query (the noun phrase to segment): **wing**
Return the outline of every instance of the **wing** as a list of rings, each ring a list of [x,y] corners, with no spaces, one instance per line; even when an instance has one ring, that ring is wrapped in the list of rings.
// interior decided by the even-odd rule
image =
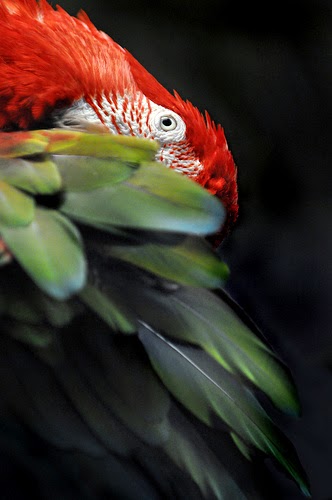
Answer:
[[[4,451],[5,461],[35,477],[40,491],[49,491],[50,484],[56,485],[53,494],[70,499],[73,491],[81,498],[95,498],[103,492],[125,498],[200,498],[239,499],[258,495],[237,476],[237,449],[248,458],[270,457],[309,495],[306,477],[293,446],[271,419],[259,401],[262,393],[280,410],[293,414],[299,411],[296,391],[286,368],[261,338],[254,333],[221,290],[229,271],[204,238],[218,229],[224,218],[224,211],[219,201],[194,182],[154,162],[155,147],[153,142],[118,136],[51,130],[0,134],[0,232],[3,248],[0,289],[1,360],[0,367],[1,421],[5,430],[0,437]],[[38,443],[40,454],[29,459],[31,443]],[[213,428],[213,444],[208,436]]]

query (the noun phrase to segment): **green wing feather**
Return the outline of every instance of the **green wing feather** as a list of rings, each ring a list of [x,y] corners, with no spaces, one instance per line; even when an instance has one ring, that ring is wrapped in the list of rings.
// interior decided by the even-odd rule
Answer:
[[[222,464],[199,426],[213,427],[222,444],[225,430],[244,455],[250,458],[253,449],[276,460],[308,496],[307,480],[293,446],[258,402],[257,397],[261,391],[281,410],[297,415],[299,404],[293,382],[280,360],[217,291],[227,279],[228,269],[204,238],[219,229],[226,215],[220,202],[197,184],[153,161],[157,146],[150,141],[118,136],[52,130],[0,133],[0,241],[3,254],[0,287],[0,372],[0,392],[5,415],[15,415],[55,450],[64,450],[79,464],[87,468],[97,485],[103,475],[96,472],[99,465],[105,476],[103,485],[113,492],[134,499],[139,492],[151,498],[182,496],[193,498],[241,499],[246,496],[233,468]],[[62,462],[67,471],[71,467],[63,455]]]
[[[86,277],[86,264],[80,234],[72,223],[56,211],[37,207],[33,221],[28,226],[11,228],[2,227],[1,234],[7,246],[18,261],[26,271],[43,290],[58,299],[65,299],[84,286]]]
[[[0,227],[7,228],[23,227],[29,224],[33,220],[34,214],[34,203],[32,199],[6,182],[0,180]]]
[[[270,420],[251,392],[242,384],[206,356],[204,352],[191,347],[176,344],[144,325],[140,332],[140,338],[146,348],[154,368],[174,396],[202,421],[208,425],[213,425],[213,413],[222,419],[243,441],[276,458],[286,471],[296,479],[303,491],[307,491],[307,487],[303,477],[303,470],[299,463],[295,452]]]
[[[134,298],[137,309],[143,318],[147,317],[149,322],[168,334],[172,337],[198,345],[204,349],[220,363],[230,373],[241,375],[268,395],[277,407],[285,411],[296,414],[299,412],[299,405],[295,389],[277,358],[267,346],[247,328],[245,324],[233,314],[231,308],[208,290],[200,290],[199,295],[194,288],[181,288],[165,301],[165,296],[160,293],[137,294]],[[145,312],[142,301],[148,295],[154,307]],[[172,311],[172,321],[169,320]]]
[[[62,180],[58,169],[54,162],[49,159],[42,158],[34,159],[12,158],[10,159],[0,158],[0,179],[15,187],[27,192],[34,194],[42,194],[49,195],[58,192],[61,188],[62,184]]]
[[[146,270],[156,275],[172,281],[180,282],[186,285],[216,288],[224,284],[229,274],[228,268],[226,264],[218,259],[215,254],[206,242],[200,238],[190,236],[186,238],[181,242],[176,245],[161,245],[152,242],[138,245],[125,245],[121,244],[109,246],[105,250],[104,255],[117,258]]]

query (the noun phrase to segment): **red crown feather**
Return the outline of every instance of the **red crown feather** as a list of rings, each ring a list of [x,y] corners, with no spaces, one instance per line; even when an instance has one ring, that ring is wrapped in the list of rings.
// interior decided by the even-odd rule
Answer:
[[[41,119],[56,107],[64,107],[83,97],[87,99],[100,97],[102,92],[107,89],[122,91],[132,89],[133,84],[128,65],[124,64],[124,50],[109,37],[95,28],[84,13],[80,14],[80,19],[72,17],[59,7],[55,10],[44,0],[37,4],[35,0],[3,0],[0,5],[0,128],[14,126],[21,128],[28,128],[36,121]]]

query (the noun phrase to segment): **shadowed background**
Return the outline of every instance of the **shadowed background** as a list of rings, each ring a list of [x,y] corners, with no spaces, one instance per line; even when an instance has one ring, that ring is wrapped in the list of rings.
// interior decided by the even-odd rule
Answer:
[[[121,1],[99,0],[59,0],[60,4],[73,15],[83,8],[95,24],[128,50],[169,90],[176,89],[183,98],[187,98],[202,110],[207,109],[215,121],[222,123],[239,171],[240,216],[233,233],[222,246],[220,252],[232,271],[227,287],[233,296],[254,319],[272,345],[288,364],[296,381],[303,407],[303,417],[299,420],[284,420],[284,430],[294,443],[310,478],[314,500],[329,500],[332,496],[331,466],[332,460],[332,411],[331,272],[330,257],[332,248],[330,227],[332,214],[330,165],[332,158],[331,133],[332,102],[331,98],[332,8],[328,0],[261,2],[254,0],[245,4],[235,1],[154,0]],[[275,492],[276,497],[290,500],[302,498],[297,489],[279,477],[280,490]]]

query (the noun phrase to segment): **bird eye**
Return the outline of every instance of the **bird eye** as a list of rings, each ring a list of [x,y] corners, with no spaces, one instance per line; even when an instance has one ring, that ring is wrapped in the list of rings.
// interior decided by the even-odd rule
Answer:
[[[166,131],[170,131],[174,130],[177,126],[177,122],[174,117],[167,115],[166,116],[162,116],[160,119],[160,126],[162,130]]]
[[[150,136],[161,144],[176,143],[183,141],[185,137],[186,129],[186,125],[181,116],[171,110],[161,107],[163,106],[154,105],[154,109],[152,109],[148,119],[148,125],[150,129]]]

